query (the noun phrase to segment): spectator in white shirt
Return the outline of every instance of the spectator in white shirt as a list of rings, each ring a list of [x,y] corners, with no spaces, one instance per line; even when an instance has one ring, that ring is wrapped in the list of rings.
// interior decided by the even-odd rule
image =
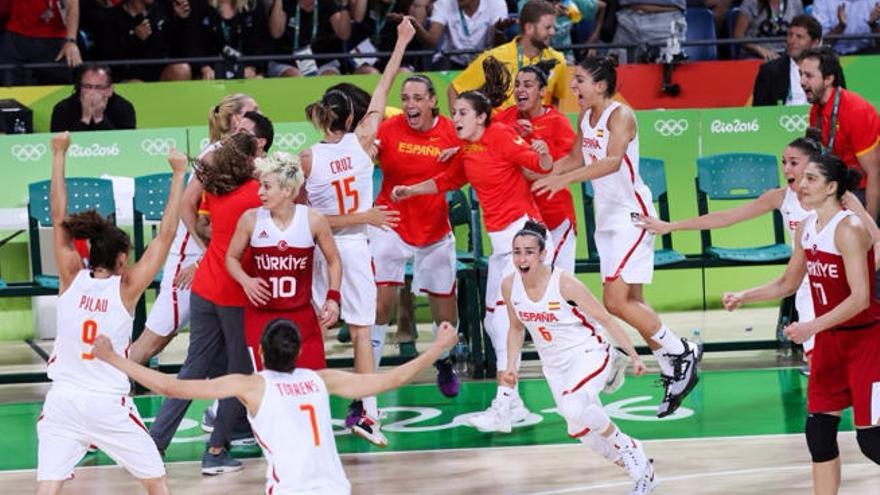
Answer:
[[[813,14],[823,27],[823,35],[853,35],[868,34],[872,32],[880,32],[878,20],[880,20],[880,0],[815,0],[813,7]],[[874,46],[874,40],[870,38],[863,39],[843,40],[837,42],[832,46],[838,54],[849,54],[871,50]]]
[[[491,42],[496,29],[502,29],[507,26],[505,22],[509,15],[506,2],[502,0],[437,0],[433,7],[433,13],[430,19],[428,30],[418,24],[416,37],[429,48],[441,48],[444,53],[450,50],[464,50],[471,49],[479,52],[491,47]],[[464,69],[478,53],[449,55],[449,69]],[[440,59],[439,53],[435,58]]]

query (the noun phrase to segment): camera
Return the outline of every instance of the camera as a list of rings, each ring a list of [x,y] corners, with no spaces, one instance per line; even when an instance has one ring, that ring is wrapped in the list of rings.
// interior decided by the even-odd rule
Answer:
[[[758,35],[761,37],[781,37],[786,36],[788,24],[782,17],[774,16],[761,22],[758,27]]]

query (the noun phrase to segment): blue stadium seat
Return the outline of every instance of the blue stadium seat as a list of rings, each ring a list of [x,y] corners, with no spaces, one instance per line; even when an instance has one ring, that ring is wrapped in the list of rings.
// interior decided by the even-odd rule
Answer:
[[[732,38],[738,15],[740,11],[740,7],[734,5],[728,12],[726,20],[727,29],[728,33],[727,34],[729,38]],[[739,57],[740,45],[734,44],[730,46],[731,59],[736,59]]]
[[[714,17],[711,11],[706,8],[687,8],[685,13],[687,24],[686,40],[690,41],[697,40],[717,40],[716,34]],[[702,45],[698,46],[685,46],[684,51],[690,61],[717,60],[717,47],[714,45]]]

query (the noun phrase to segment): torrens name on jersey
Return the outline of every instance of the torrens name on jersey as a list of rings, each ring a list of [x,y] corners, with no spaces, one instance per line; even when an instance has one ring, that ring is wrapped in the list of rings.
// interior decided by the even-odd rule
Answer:
[[[331,172],[335,174],[353,170],[351,157],[346,157],[336,160],[332,160],[330,163]]]
[[[108,299],[104,298],[96,298],[85,295],[83,295],[80,300],[79,304],[79,308],[87,312],[93,313],[96,312],[106,313],[108,308]]]
[[[838,265],[831,263],[824,263],[820,261],[811,261],[807,260],[807,270],[810,277],[821,277],[835,279],[839,278]]]
[[[398,144],[397,151],[401,153],[424,156],[437,157],[441,151],[439,147],[432,145],[423,145],[400,141]]]
[[[311,266],[309,257],[288,255],[286,256],[278,256],[266,254],[256,254],[254,258],[256,265],[259,270],[273,271],[278,270],[292,271],[299,270],[304,270]]]
[[[589,137],[584,137],[583,140],[583,146],[584,148],[595,149],[600,149],[600,144],[598,140],[598,139],[593,138]]]
[[[556,315],[551,312],[540,312],[518,311],[517,313],[520,320],[524,323],[528,322],[549,323],[554,323],[559,321]]]
[[[286,396],[298,396],[307,395],[319,392],[321,390],[315,382],[314,380],[305,381],[290,383],[276,383],[274,384],[279,393]]]

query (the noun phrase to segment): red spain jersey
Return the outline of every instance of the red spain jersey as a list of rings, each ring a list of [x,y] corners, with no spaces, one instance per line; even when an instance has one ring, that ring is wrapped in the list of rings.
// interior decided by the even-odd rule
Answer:
[[[211,239],[206,252],[195,274],[192,286],[193,292],[217,305],[243,307],[247,299],[240,285],[227,273],[225,262],[226,253],[240,217],[246,210],[258,207],[261,203],[258,196],[259,182],[251,179],[229,193],[218,196],[206,192],[204,204],[211,217]]]
[[[407,244],[419,247],[432,244],[443,238],[451,229],[444,192],[430,195],[417,196],[397,202],[391,201],[391,190],[398,185],[411,185],[430,179],[447,168],[448,164],[438,162],[437,158],[443,149],[458,146],[460,142],[456,135],[452,120],[440,115],[431,131],[423,132],[412,129],[403,114],[384,120],[378,130],[379,151],[378,160],[383,173],[382,186],[375,203],[400,212],[400,224],[394,229]]]
[[[310,305],[311,296],[313,257],[315,245],[309,222],[308,206],[296,205],[293,219],[285,229],[281,230],[272,218],[269,210],[261,207],[256,210],[256,219],[250,241],[251,275],[261,278],[269,283],[271,299],[258,309],[285,310]]]
[[[831,119],[834,105],[835,91],[841,91],[836,126],[835,140],[832,152],[844,161],[848,167],[857,169],[862,173],[862,177],[859,188],[864,189],[867,183],[867,177],[858,162],[858,157],[875,149],[880,139],[880,118],[876,109],[866,100],[856,93],[841,88],[833,89],[831,96],[825,105],[814,104],[810,111],[810,126],[819,128],[819,119],[821,115],[822,142],[823,146],[827,146],[830,140],[831,128]]]
[[[492,123],[484,132],[481,138],[475,142],[463,144],[450,165],[445,171],[434,178],[439,192],[457,189],[468,183],[474,188],[482,207],[484,222],[488,232],[499,232],[524,215],[537,220],[543,220],[532,196],[529,184],[524,177],[521,169],[525,168],[540,173],[547,173],[540,167],[540,157],[525,140],[518,136],[512,128],[500,123]]]
[[[842,210],[834,216],[820,232],[816,232],[817,217],[815,212],[805,219],[801,242],[805,255],[811,294],[817,319],[836,307],[851,294],[842,257],[835,244],[835,232],[839,222],[854,214],[850,211]],[[836,328],[861,327],[880,323],[880,301],[875,296],[875,268],[873,248],[868,251],[866,262],[870,288],[871,302],[867,308]]]
[[[532,119],[522,116],[517,108],[512,106],[493,117],[495,121],[515,127],[517,119],[528,119],[532,124],[532,132],[523,139],[530,143],[535,138],[546,142],[554,161],[559,159],[570,153],[576,139],[576,135],[568,118],[553,106],[545,106],[543,113]],[[565,220],[569,220],[571,226],[575,228],[577,224],[572,194],[568,189],[564,189],[549,199],[547,194],[535,195],[534,199],[548,228],[552,230],[561,225]]]
[[[11,4],[11,10],[7,30],[21,35],[38,38],[63,38],[67,36],[67,31],[64,21],[62,9],[63,2],[56,0],[13,0]]]

